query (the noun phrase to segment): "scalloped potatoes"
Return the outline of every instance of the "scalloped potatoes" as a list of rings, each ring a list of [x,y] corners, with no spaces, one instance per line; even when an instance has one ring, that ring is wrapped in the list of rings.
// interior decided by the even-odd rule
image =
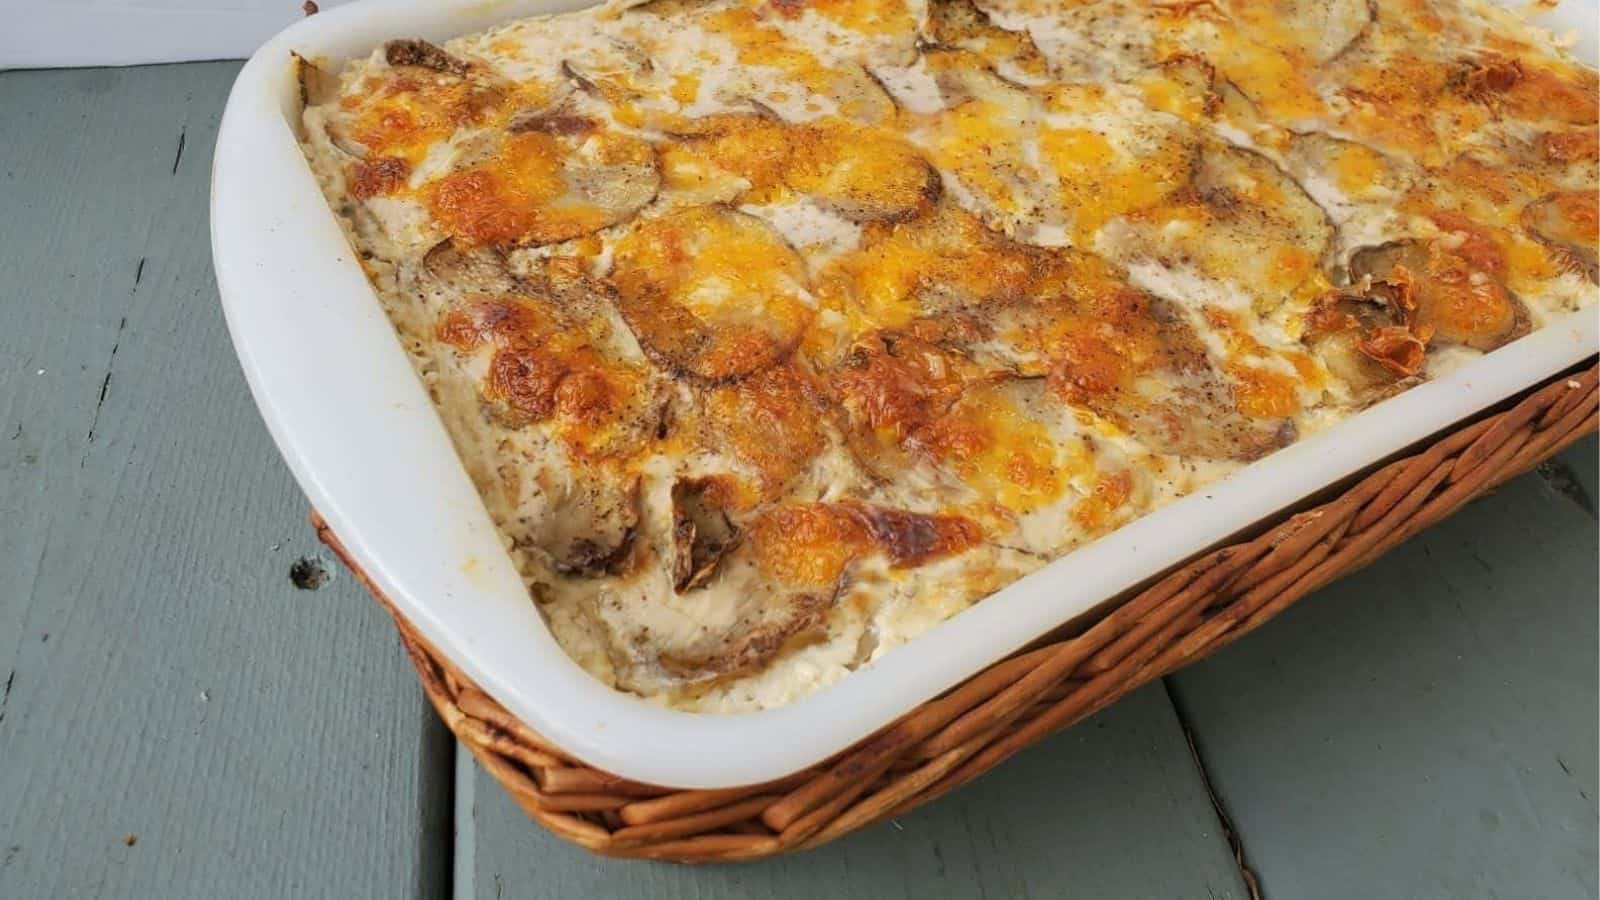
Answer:
[[[403,36],[334,74],[301,61],[306,151],[555,636],[580,664],[607,683],[684,709],[735,710],[774,706],[827,685],[1054,558],[1286,444],[1596,299],[1597,77],[1502,12],[1461,0],[1400,3],[1083,0],[658,0],[519,21],[438,47]]]

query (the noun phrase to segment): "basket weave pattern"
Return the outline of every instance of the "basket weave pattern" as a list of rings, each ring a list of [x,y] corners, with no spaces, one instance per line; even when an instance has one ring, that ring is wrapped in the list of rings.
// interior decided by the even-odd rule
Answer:
[[[1448,434],[1425,449],[1378,469],[1329,502],[1287,518],[1254,539],[1205,553],[1112,610],[1086,629],[1045,639],[983,671],[824,764],[766,784],[722,790],[678,790],[633,782],[587,767],[540,737],[480,690],[393,610],[319,517],[312,517],[319,536],[390,610],[430,701],[451,730],[536,821],[562,836],[603,855],[687,861],[719,861],[757,858],[816,846],[929,801],[989,770],[1024,747],[1109,705],[1125,694],[1225,646],[1268,621],[1304,595],[1363,566],[1486,491],[1537,464],[1600,426],[1600,365],[1555,379],[1511,406]]]

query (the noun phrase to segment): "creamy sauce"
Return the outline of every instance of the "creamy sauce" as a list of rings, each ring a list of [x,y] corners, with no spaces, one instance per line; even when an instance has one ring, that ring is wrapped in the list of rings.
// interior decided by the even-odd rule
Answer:
[[[1366,3],[1290,4],[1271,16],[1243,0],[1202,4],[957,0],[657,0],[519,21],[436,48],[403,40],[342,68],[329,91],[308,82],[305,149],[555,638],[596,679],[674,707],[715,712],[770,708],[826,687],[1055,558],[1411,384],[1457,367],[1561,313],[1596,302],[1593,235],[1581,238],[1596,185],[1595,78],[1510,16],[1451,0],[1415,3],[1369,22]]]

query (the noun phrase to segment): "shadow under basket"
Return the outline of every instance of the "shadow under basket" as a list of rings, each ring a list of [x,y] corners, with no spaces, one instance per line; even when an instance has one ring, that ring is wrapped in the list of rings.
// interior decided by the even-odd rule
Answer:
[[[319,536],[391,612],[429,700],[456,736],[539,824],[578,844],[605,855],[695,862],[745,860],[811,848],[934,800],[1052,733],[1095,713],[1135,689],[1213,652],[1260,626],[1312,591],[1364,566],[1473,499],[1546,459],[1600,426],[1600,367],[1591,360],[1585,368],[1563,375],[1365,475],[1324,503],[1275,520],[1254,538],[1205,552],[1087,622],[1080,621],[987,668],[827,762],[766,784],[719,790],[680,790],[638,783],[590,768],[533,732],[482,691],[399,615],[354,562],[322,519],[312,515]]]

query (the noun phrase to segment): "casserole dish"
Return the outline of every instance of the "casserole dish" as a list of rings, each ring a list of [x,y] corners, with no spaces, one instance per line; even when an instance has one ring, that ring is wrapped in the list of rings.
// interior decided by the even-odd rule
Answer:
[[[288,54],[335,60],[356,56],[397,33],[437,40],[524,15],[570,7],[511,3],[425,9],[404,3],[373,3],[318,16],[274,39],[242,71],[219,135],[213,198],[213,240],[220,289],[242,364],[275,439],[305,490],[353,559],[424,640],[551,744],[597,768],[641,783],[716,789],[764,781],[797,771],[841,751],[995,660],[1240,530],[1591,355],[1597,346],[1593,310],[1573,314],[1470,364],[1253,464],[1236,475],[1147,516],[1027,577],[826,690],[777,709],[737,715],[694,715],[668,711],[607,689],[572,663],[552,639],[520,579],[300,154],[294,135],[300,101]]]

